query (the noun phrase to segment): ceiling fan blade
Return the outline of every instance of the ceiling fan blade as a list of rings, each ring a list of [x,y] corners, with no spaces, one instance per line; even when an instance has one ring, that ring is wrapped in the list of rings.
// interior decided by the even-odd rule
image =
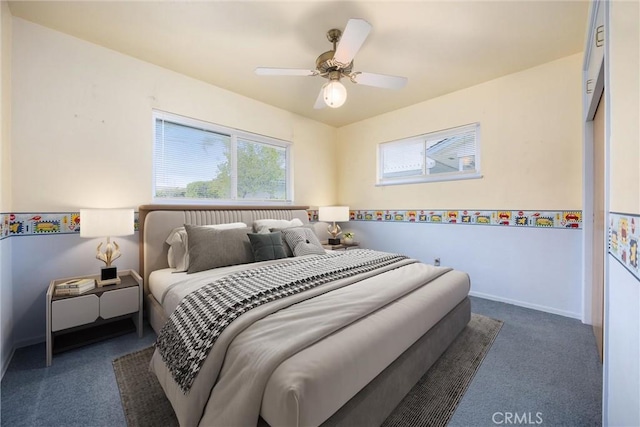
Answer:
[[[324,85],[321,88],[317,98],[314,105],[314,109],[322,109],[326,107],[327,106],[324,99],[323,93]]]
[[[352,78],[355,83],[375,87],[393,89],[401,89],[407,84],[408,80],[406,77],[393,76],[387,75],[363,72],[356,72]]]
[[[352,61],[364,42],[372,28],[371,24],[362,19],[350,19],[347,24],[338,44],[333,59],[342,64],[348,64]]]
[[[300,69],[278,68],[259,67],[255,69],[255,74],[259,75],[268,76],[314,76],[318,74],[315,70]]]

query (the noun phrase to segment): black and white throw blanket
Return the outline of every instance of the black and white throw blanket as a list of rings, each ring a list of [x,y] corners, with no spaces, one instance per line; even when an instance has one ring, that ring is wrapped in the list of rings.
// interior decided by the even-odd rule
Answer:
[[[284,263],[272,264],[231,274],[202,287],[186,296],[170,317],[160,333],[156,343],[156,347],[176,382],[184,393],[188,393],[195,378],[216,341],[225,328],[234,320],[251,309],[272,301],[302,292],[332,281],[353,276],[397,263],[408,258],[401,255],[360,249],[329,253],[325,255],[304,257]]]

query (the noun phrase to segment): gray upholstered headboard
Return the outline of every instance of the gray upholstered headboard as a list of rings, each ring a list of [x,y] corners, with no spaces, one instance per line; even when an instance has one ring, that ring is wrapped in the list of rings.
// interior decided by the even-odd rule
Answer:
[[[277,207],[253,206],[242,207],[238,206],[171,205],[144,205],[139,207],[140,264],[141,274],[144,280],[145,296],[148,292],[147,286],[149,274],[155,270],[168,267],[167,255],[169,246],[165,241],[171,230],[184,224],[203,225],[237,222],[244,222],[250,227],[255,219],[288,219],[299,218],[304,224],[309,223],[306,206]]]

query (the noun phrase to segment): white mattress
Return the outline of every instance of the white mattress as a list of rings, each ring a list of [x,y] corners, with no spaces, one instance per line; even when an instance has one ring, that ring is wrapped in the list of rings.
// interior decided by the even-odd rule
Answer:
[[[187,272],[178,272],[173,268],[166,268],[164,269],[154,271],[150,274],[148,286],[149,290],[156,300],[161,303],[165,293],[172,284],[187,277]]]

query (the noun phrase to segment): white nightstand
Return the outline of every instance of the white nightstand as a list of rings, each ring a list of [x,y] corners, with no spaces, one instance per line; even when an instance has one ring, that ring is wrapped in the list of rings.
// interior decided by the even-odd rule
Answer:
[[[98,287],[81,295],[65,296],[54,296],[55,285],[76,278],[98,278],[99,275],[58,279],[51,281],[47,293],[46,315],[47,319],[46,344],[46,365],[51,366],[53,351],[58,352],[84,345],[136,330],[140,338],[143,334],[143,282],[139,274],[133,270],[122,270],[117,273],[122,280],[121,284]]]

